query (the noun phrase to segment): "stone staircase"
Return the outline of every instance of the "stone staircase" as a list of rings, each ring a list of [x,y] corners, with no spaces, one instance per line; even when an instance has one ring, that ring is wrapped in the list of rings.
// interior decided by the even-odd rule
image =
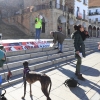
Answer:
[[[5,24],[1,19],[0,21],[0,33],[2,33],[2,38],[5,39],[33,39],[33,37],[31,36],[26,35],[25,33],[20,30],[15,26],[13,25],[9,25]]]
[[[75,58],[74,56],[74,52],[73,41],[74,40],[69,39],[65,40],[63,48],[63,53],[58,53],[60,54],[56,53],[59,51],[57,50],[55,50],[54,47],[50,48],[36,48],[29,50],[17,51],[11,52],[7,52],[7,64],[8,65],[5,64],[3,68],[4,68],[4,70],[0,69],[0,75],[2,76],[3,80],[2,86],[4,87],[15,84],[19,82],[22,82],[23,70],[23,62],[27,60],[29,62],[29,66],[31,70],[33,70],[41,72],[45,72],[55,69],[59,64],[63,64],[63,63]],[[86,49],[86,53],[87,55],[96,51],[98,51],[97,47],[98,47],[97,41],[98,43],[99,39],[88,39],[85,41]],[[6,77],[8,72],[7,67],[7,65],[10,69],[12,73],[12,77],[10,81],[10,85],[5,79]]]

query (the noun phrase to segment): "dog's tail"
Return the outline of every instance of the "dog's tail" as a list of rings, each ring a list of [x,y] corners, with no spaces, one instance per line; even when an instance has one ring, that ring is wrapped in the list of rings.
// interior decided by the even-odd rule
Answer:
[[[50,95],[50,92],[52,84],[51,80],[50,78],[50,84],[49,93]]]

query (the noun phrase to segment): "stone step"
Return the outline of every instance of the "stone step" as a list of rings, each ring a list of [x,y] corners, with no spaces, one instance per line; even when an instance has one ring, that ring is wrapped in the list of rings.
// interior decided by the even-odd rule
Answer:
[[[48,56],[50,57],[44,56],[45,57],[36,58],[34,62],[33,59],[27,60],[28,61],[30,65],[29,66],[31,70],[34,70],[44,67],[51,65],[56,64],[60,62],[67,61],[67,60],[75,58],[74,56],[74,52],[70,52],[70,54],[67,52],[59,54],[55,54],[52,56]],[[23,62],[25,61],[19,61],[21,62],[17,62],[9,64],[8,67],[13,71],[11,72],[15,74],[12,75],[17,75],[22,73],[23,67]],[[7,75],[8,72],[6,70],[5,73],[4,73],[4,71],[0,74],[4,80],[4,75],[5,74]],[[88,50],[90,51],[86,51],[86,54],[92,53],[94,51],[92,50]]]
[[[31,53],[27,54],[14,56],[8,57],[7,56],[7,61],[8,63],[11,62],[22,60],[26,59],[39,57],[42,56],[54,54],[58,52],[58,50],[56,50],[52,49],[54,50],[49,51],[51,50],[48,51],[35,53]],[[65,52],[69,51],[69,48],[63,48],[63,52]]]
[[[35,58],[33,54],[35,53],[32,53],[32,55],[30,54],[21,55],[17,56],[7,57],[7,60],[8,64],[7,64],[9,68],[13,68],[16,67],[21,66],[24,61],[26,61],[26,58],[28,62],[29,60],[30,64],[33,63],[37,63],[41,61],[53,59],[60,57],[67,56],[71,54],[74,54],[74,50],[69,50],[68,48],[64,48],[64,52],[59,54],[58,54],[56,50],[56,53],[54,52],[55,50],[54,51],[44,52],[43,51],[44,55],[42,53],[42,58],[40,54],[37,58],[37,56],[36,54],[36,56]],[[4,68],[5,70],[7,68],[5,63]],[[90,48],[86,48],[87,52],[89,49]],[[39,53],[37,53],[38,55]],[[40,53],[41,54],[41,51]]]
[[[38,72],[46,73],[46,72],[56,69],[56,66],[57,68],[59,67],[62,66],[62,63],[65,63],[71,60],[70,60],[75,58],[74,55],[68,56],[66,58],[65,57],[62,59],[61,57],[60,59],[53,60],[54,63],[52,65],[50,64],[51,65],[43,66],[44,67],[36,68],[36,65],[29,66],[31,70],[33,70]],[[21,68],[21,73],[19,74],[19,73],[15,75],[15,72],[14,71],[12,72],[13,73],[13,77],[11,78],[10,82],[7,82],[5,77],[5,79],[3,79],[3,83],[1,84],[1,86],[6,87],[6,86],[9,86],[9,85],[13,87],[14,84],[17,84],[18,82],[23,82],[23,77],[22,78],[23,74],[22,73],[23,73],[23,68]],[[91,51],[87,51],[86,54],[90,54],[92,52],[92,50]],[[19,71],[17,70],[18,73],[20,70]],[[39,67],[38,64],[37,65]],[[34,66],[33,68],[32,66]],[[16,88],[15,86],[14,88]],[[48,62],[51,63],[51,62]],[[6,77],[6,75],[5,76]],[[47,63],[46,63],[47,64]],[[35,68],[34,67],[35,67]],[[35,69],[36,68],[36,69]],[[13,73],[14,72],[14,73]],[[18,88],[18,87],[17,88]]]
[[[8,52],[7,55],[7,59],[8,63],[6,66],[6,63],[4,66],[4,71],[0,70],[0,76],[1,74],[3,79],[4,79],[8,72],[7,71],[7,66],[8,64],[8,66],[10,69],[13,75],[11,84],[15,84],[17,82],[22,81],[22,76],[18,77],[18,75],[22,75],[23,71],[23,62],[27,60],[29,62],[29,66],[31,70],[38,70],[42,68],[47,68],[49,66],[53,66],[60,63],[67,62],[67,61],[75,58],[74,55],[74,49],[73,42],[72,40],[68,40],[68,41],[64,43],[63,49],[63,53],[59,53],[58,55],[57,51],[59,50],[54,50],[54,46],[53,48],[37,48],[29,50],[12,52]],[[89,42],[91,43],[86,43],[86,53],[87,55],[95,51],[96,50],[96,46],[95,43]],[[6,86],[9,85],[5,80],[2,85],[2,86]],[[15,78],[16,77],[18,78]]]
[[[34,65],[38,63],[39,64],[41,62],[53,61],[57,59],[61,58],[65,56],[66,57],[75,53],[69,51],[69,52],[70,53],[66,52],[59,54],[55,54],[47,56],[40,57],[31,59],[27,59],[27,60],[28,61],[30,65]],[[22,68],[23,64],[24,61],[26,61],[26,60],[23,60],[21,61],[10,63],[7,64],[7,65],[5,63],[4,67],[4,71],[3,72],[6,71],[7,71],[7,67],[8,64],[8,67],[12,70],[15,69],[13,70],[20,68]],[[3,76],[2,69],[0,72],[2,76]],[[54,63],[55,63],[55,62],[54,61]]]
[[[18,82],[22,82],[23,80],[23,76],[22,78],[23,74],[18,74],[20,75],[13,76],[9,82],[5,79],[7,78],[3,79],[3,83],[0,85],[4,87],[8,86],[12,86],[13,88],[13,84],[17,84]],[[58,63],[60,64],[54,64],[56,65],[49,66],[35,70],[34,71],[38,72],[45,73],[56,68],[57,67],[59,66],[57,65],[61,66],[59,65],[63,63]],[[15,86],[14,88],[16,88]],[[5,77],[6,77],[6,76],[5,75]],[[17,88],[18,88],[18,87],[17,86]]]

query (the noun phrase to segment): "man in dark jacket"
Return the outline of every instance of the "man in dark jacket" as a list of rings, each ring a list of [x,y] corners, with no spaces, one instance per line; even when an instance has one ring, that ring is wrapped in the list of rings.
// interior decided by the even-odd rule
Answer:
[[[83,78],[81,72],[80,74],[80,69],[82,61],[82,58],[80,57],[80,53],[82,53],[82,56],[85,57],[85,46],[81,35],[84,30],[83,26],[79,25],[78,28],[77,32],[76,30],[73,37],[74,41],[75,52],[75,56],[77,60],[76,69],[75,75],[77,75],[78,79],[83,80],[85,79]]]
[[[50,33],[53,37],[54,38],[53,43],[55,44],[57,41],[58,43],[59,52],[57,53],[62,53],[62,50],[63,42],[66,36],[61,32],[57,31],[51,31]]]

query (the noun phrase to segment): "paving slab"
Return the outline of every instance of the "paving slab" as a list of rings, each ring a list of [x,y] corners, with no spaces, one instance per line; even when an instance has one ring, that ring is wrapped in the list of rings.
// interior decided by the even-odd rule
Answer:
[[[52,86],[50,94],[51,100],[100,100],[100,59],[100,52],[95,52],[85,57],[87,58],[82,59],[82,65],[81,70],[85,79],[87,79],[84,81],[78,80],[74,73],[75,71],[75,67],[76,61],[75,59],[68,62],[67,60],[65,63],[60,64],[57,66],[54,67],[57,68],[53,70],[46,73],[48,75],[49,75],[52,81]],[[31,98],[30,95],[29,84],[27,84],[27,90],[25,98],[25,100],[46,100],[46,98],[42,92],[41,89],[41,84],[39,82],[35,82],[32,86],[32,92],[33,96]],[[15,85],[13,86],[17,87],[21,86],[21,87],[22,88],[14,88],[10,86],[6,88],[5,88],[7,92],[5,96],[9,99],[7,100],[22,100],[21,97],[23,96],[23,92],[24,88],[20,85],[22,84],[22,82]],[[74,77],[81,85],[79,87],[73,88],[69,88],[65,86],[64,86],[63,82],[67,79],[71,77]]]

